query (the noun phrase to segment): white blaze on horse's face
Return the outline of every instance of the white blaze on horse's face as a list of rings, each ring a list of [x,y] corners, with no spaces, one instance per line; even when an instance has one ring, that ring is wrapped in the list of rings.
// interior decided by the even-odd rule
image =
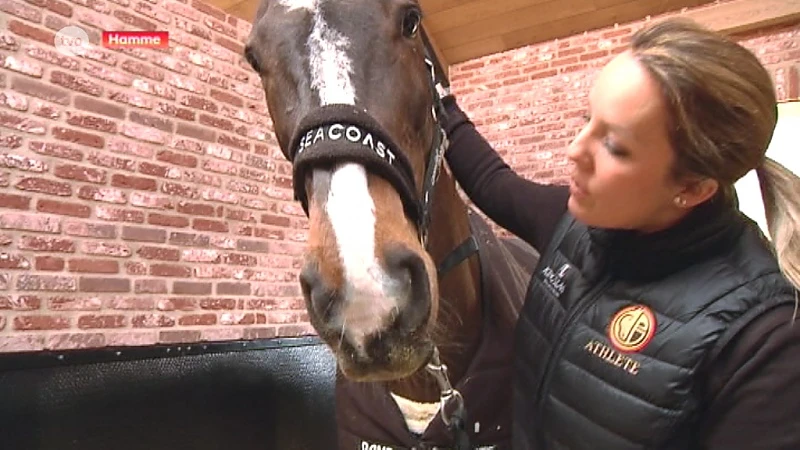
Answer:
[[[335,235],[346,280],[346,291],[342,293],[342,306],[339,317],[335,318],[355,348],[363,352],[366,337],[381,330],[384,326],[385,320],[392,312],[403,308],[406,297],[401,293],[405,286],[386,274],[375,255],[375,205],[368,189],[367,173],[362,165],[349,163],[338,166],[331,174],[325,210]],[[308,39],[310,85],[319,96],[321,104],[355,104],[356,95],[352,80],[352,61],[347,53],[349,45],[348,39],[328,24],[319,9],[320,0],[279,0],[288,10],[305,9],[312,17],[312,29]],[[315,171],[314,178],[323,178],[322,174]]]

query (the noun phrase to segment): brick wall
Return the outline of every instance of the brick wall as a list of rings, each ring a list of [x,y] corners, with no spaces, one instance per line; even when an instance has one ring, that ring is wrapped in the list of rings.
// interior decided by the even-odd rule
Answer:
[[[589,89],[596,74],[613,56],[623,51],[633,32],[645,24],[644,20],[587,32],[564,39],[547,42],[481,58],[452,66],[450,71],[451,89],[458,99],[460,105],[474,121],[478,129],[514,169],[526,177],[540,182],[558,184],[567,183],[568,168],[565,153],[566,147],[582,126]],[[736,37],[738,41],[755,53],[772,73],[779,101],[799,100],[800,93],[800,20],[791,25],[757,31]],[[717,8],[722,1],[710,6],[685,10]],[[506,234],[504,230],[494,226],[496,231]],[[655,20],[668,15],[650,18]]]
[[[198,341],[311,334],[295,280],[307,224],[300,208],[291,201],[289,167],[277,150],[259,82],[239,54],[250,25],[194,0],[5,0],[0,3],[0,325],[0,352]],[[529,178],[552,183],[565,182],[564,148],[580,126],[586,94],[596,71],[615,55],[641,21],[486,57],[452,67],[453,90],[481,130],[512,166]],[[742,41],[762,58],[774,74],[781,100],[798,99],[800,24],[742,36]],[[173,42],[169,50],[116,51],[98,48],[101,30],[168,30]],[[58,53],[53,45],[55,32],[71,24],[85,29],[95,46],[70,57]]]
[[[282,336],[311,333],[295,280],[306,226],[302,210],[291,202],[289,167],[277,150],[258,78],[239,56],[250,25],[194,0],[3,0],[0,4],[3,26],[0,30],[0,288],[0,352]],[[169,30],[172,44],[168,50],[110,50],[99,47],[101,30]],[[70,24],[84,28],[95,46],[68,57],[55,51],[53,34]]]

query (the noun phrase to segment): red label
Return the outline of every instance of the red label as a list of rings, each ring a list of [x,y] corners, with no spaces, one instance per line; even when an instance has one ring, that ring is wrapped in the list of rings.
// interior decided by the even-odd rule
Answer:
[[[167,48],[169,44],[169,32],[165,31],[103,31],[102,36],[102,45],[107,48]]]

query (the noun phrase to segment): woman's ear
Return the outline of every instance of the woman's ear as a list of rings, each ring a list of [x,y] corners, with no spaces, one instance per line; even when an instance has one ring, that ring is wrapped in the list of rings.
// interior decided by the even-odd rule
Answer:
[[[715,195],[719,188],[719,184],[716,180],[709,178],[691,181],[675,196],[674,201],[675,205],[680,208],[691,208],[704,202]]]

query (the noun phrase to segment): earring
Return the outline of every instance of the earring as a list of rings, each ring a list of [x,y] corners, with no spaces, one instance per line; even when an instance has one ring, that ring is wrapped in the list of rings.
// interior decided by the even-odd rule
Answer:
[[[686,205],[686,199],[680,196],[676,196],[674,200],[675,204],[682,207]]]

